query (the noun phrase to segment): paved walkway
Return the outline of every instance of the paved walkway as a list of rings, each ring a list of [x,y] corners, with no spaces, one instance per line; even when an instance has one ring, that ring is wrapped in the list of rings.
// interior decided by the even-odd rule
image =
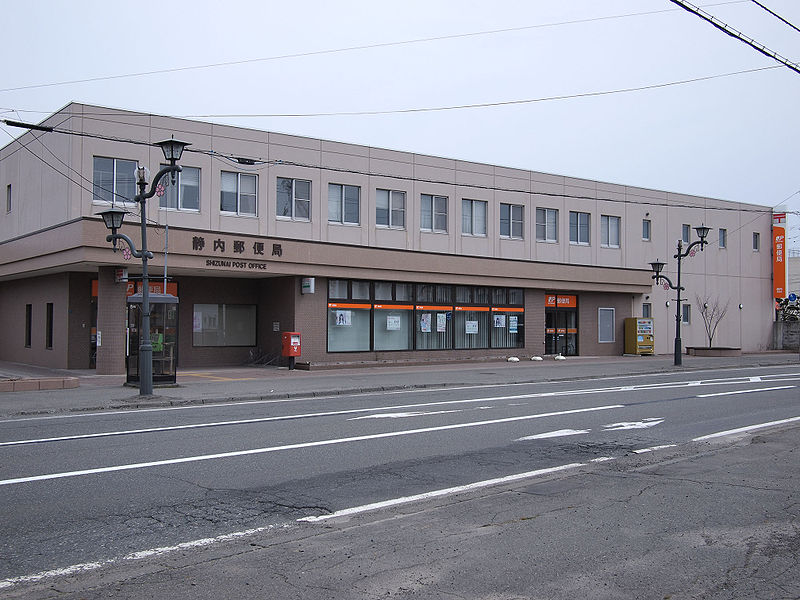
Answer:
[[[539,362],[527,360],[511,363],[499,360],[401,366],[377,366],[315,371],[305,371],[271,367],[238,367],[178,370],[176,387],[156,388],[154,397],[139,397],[138,389],[125,386],[125,375],[98,375],[92,370],[57,370],[0,361],[0,380],[10,378],[36,379],[75,377],[79,385],[73,389],[65,389],[0,392],[0,416],[11,416],[79,411],[219,402],[238,400],[280,398],[314,395],[319,396],[372,391],[447,386],[525,383],[636,374],[729,369],[740,367],[776,365],[797,369],[800,365],[798,353],[767,352],[733,357],[705,357],[683,356],[683,367],[674,367],[672,355],[644,357],[574,357],[559,361],[548,358]]]

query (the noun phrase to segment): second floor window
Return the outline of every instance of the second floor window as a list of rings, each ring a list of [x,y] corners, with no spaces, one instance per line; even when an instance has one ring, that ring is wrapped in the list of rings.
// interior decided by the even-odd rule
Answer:
[[[723,248],[723,249],[727,247],[727,230],[723,228],[719,228],[719,248]]]
[[[329,184],[328,203],[328,221],[333,223],[352,224],[356,225],[360,224],[360,188],[357,186],[337,184]]]
[[[376,225],[402,229],[405,228],[405,209],[406,193],[403,191],[382,189],[378,189],[376,195]]]
[[[231,172],[221,172],[220,211],[241,215],[256,216],[257,196],[257,175]]]
[[[691,239],[691,226],[688,224],[682,224],[682,240],[684,244],[688,244]]]
[[[310,220],[311,186],[311,181],[279,177],[277,180],[277,196],[276,215],[279,217],[286,217],[295,220],[299,220],[306,221]]]
[[[588,213],[570,211],[570,243],[575,244],[586,245],[590,245],[590,214]]]
[[[620,247],[620,228],[621,218],[616,216],[601,215],[601,247],[618,248]]]
[[[448,207],[448,198],[444,196],[438,196],[426,194],[421,194],[421,224],[420,226],[422,230],[447,233]]]
[[[12,211],[12,185],[8,183],[7,187],[6,204],[6,212],[9,213]]]
[[[173,186],[170,174],[165,175],[161,182],[168,183],[165,193],[159,199],[159,204],[161,208],[198,211],[200,207],[200,169],[192,167],[182,167],[182,171],[176,174],[176,184]],[[167,165],[161,165],[162,168]]]
[[[647,219],[642,219],[642,241],[651,241],[651,220]]]
[[[467,235],[482,236],[487,236],[487,202],[479,200],[462,199],[462,233]]]
[[[558,242],[558,210],[545,208],[536,208],[536,237],[537,241],[554,242]]]
[[[760,249],[760,233],[756,232],[753,232],[752,241],[752,245],[753,251],[759,251]]]
[[[524,221],[524,206],[519,205],[500,203],[500,236],[515,239],[523,239]]]
[[[119,202],[132,202],[137,193],[136,186],[136,170],[138,166],[136,161],[95,156],[93,162],[93,201],[111,204]]]

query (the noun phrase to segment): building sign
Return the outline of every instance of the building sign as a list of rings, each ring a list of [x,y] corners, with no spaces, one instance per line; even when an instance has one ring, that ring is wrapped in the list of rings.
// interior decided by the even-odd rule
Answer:
[[[547,294],[545,300],[545,307],[570,308],[577,307],[577,296],[573,295],[563,295]]]
[[[785,213],[774,213],[772,230],[773,240],[773,297],[777,299],[785,298],[787,293],[786,288],[786,242],[785,227],[780,224],[785,223],[786,219]]]
[[[166,293],[177,297],[178,293],[178,287],[176,282],[167,282],[165,293],[163,281],[154,281],[150,280],[148,287],[151,294],[161,294]],[[135,283],[128,281],[126,291],[126,296],[130,296],[137,292],[141,294],[143,286],[141,281]]]

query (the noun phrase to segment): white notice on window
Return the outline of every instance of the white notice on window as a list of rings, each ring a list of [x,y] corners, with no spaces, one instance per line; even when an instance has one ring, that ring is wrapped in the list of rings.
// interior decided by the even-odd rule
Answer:
[[[420,331],[423,332],[427,332],[427,333],[431,332],[431,313],[424,313],[420,315]]]
[[[401,329],[401,321],[399,315],[387,315],[386,328],[389,331],[397,331]]]
[[[202,312],[193,312],[193,332],[202,332]]]
[[[447,313],[437,313],[437,332],[443,333],[447,331],[446,321],[447,322]]]
[[[506,315],[501,315],[498,314],[494,315],[494,327],[497,328],[505,328],[506,326]]]
[[[469,321],[465,321],[465,334],[478,334],[478,321],[471,321],[467,320]]]
[[[518,333],[518,316],[514,315],[509,315],[509,333],[514,334]]]
[[[336,326],[346,326],[348,327],[352,325],[352,311],[346,310],[336,310]]]

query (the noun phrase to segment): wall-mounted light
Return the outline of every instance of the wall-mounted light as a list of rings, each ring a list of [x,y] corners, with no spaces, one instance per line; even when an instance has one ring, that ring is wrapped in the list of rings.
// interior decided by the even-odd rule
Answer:
[[[738,306],[738,307],[741,311],[743,308],[743,304],[740,303]]]
[[[668,309],[670,305],[670,301],[668,299],[665,303],[665,305]]]

